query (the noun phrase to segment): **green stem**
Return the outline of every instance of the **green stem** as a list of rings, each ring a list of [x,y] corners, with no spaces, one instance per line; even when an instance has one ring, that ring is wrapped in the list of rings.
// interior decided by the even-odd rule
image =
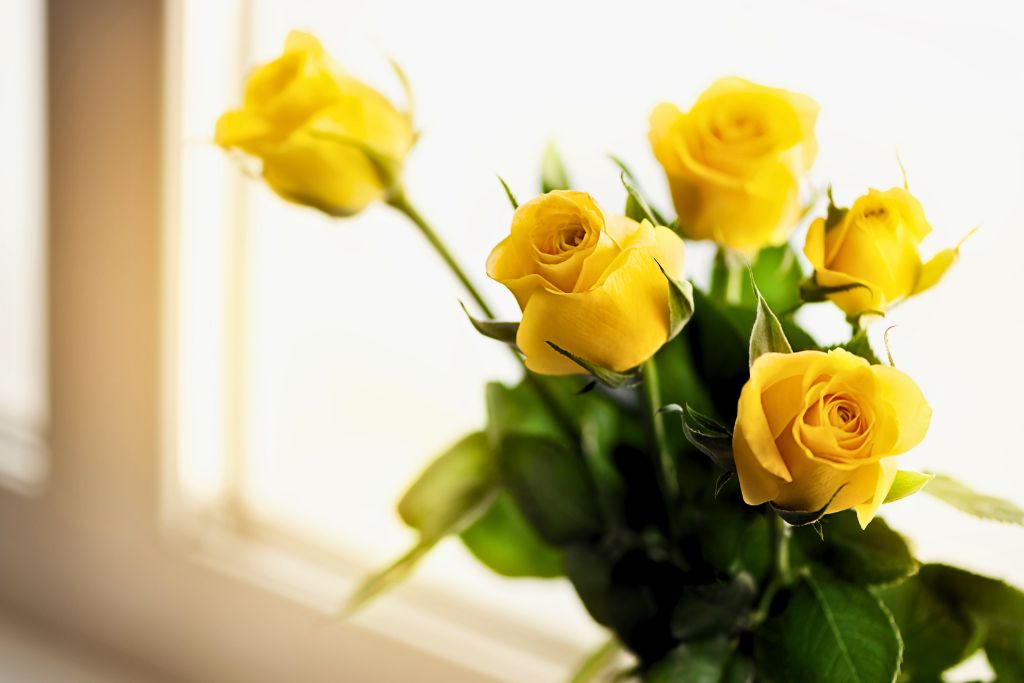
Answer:
[[[730,267],[728,271],[728,275],[726,293],[726,302],[733,304],[739,304],[742,300],[743,272],[738,268],[734,267]]]
[[[716,252],[715,257],[716,269],[725,274],[723,279],[713,283],[712,294],[728,303],[736,305],[741,304],[746,275],[746,261],[742,255],[727,247],[720,246]]]
[[[773,557],[773,569],[771,577],[767,584],[752,618],[753,625],[761,624],[767,617],[773,598],[779,589],[790,584],[792,580],[789,552],[789,532],[783,519],[775,513],[769,513],[771,518],[770,536],[771,540]]]
[[[415,225],[456,277],[465,290],[472,298],[486,317],[493,320],[495,316],[491,308],[428,222],[408,200],[403,190],[399,188],[387,203],[403,214]],[[577,430],[575,422],[549,388],[534,374],[527,369],[523,357],[509,346],[510,351],[522,366],[528,383],[568,437],[573,440],[577,438]]]
[[[784,586],[791,582],[791,572],[789,551],[790,535],[789,530],[784,520],[778,514],[773,514],[772,537],[774,544],[773,548],[775,563],[775,572]]]
[[[467,292],[473,299],[487,318],[493,319],[494,315],[491,309],[453,256],[426,220],[408,200],[404,192],[400,188],[388,202],[394,208],[401,212],[415,225],[456,277]]]
[[[678,483],[676,471],[668,441],[662,415],[658,412],[661,407],[660,380],[657,365],[653,356],[643,364],[643,374],[644,400],[653,450],[656,454],[656,461],[658,477],[666,499],[666,503],[671,507],[678,492]]]
[[[570,683],[592,683],[607,674],[615,664],[622,649],[617,640],[613,637],[610,638],[597,649],[587,656],[579,669],[573,676]]]
[[[513,354],[523,366],[525,378],[538,397],[545,406],[560,428],[571,441],[576,442],[579,438],[579,431],[575,420],[565,409],[561,402],[539,377],[526,368],[525,361],[519,354],[512,350]]]

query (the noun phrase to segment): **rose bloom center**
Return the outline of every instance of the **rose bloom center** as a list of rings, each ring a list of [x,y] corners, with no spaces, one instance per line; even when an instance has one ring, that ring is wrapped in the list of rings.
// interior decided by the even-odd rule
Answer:
[[[719,122],[713,128],[715,135],[723,142],[730,142],[755,139],[765,135],[765,127],[763,121],[757,116],[745,111],[735,111],[728,116],[725,121]]]
[[[577,248],[586,238],[586,230],[583,225],[577,222],[570,222],[550,232],[538,241],[537,248],[544,253],[554,255]]]
[[[852,431],[856,431],[860,422],[861,412],[857,403],[841,396],[829,396],[826,400],[826,411],[829,423],[833,427],[847,432]]]

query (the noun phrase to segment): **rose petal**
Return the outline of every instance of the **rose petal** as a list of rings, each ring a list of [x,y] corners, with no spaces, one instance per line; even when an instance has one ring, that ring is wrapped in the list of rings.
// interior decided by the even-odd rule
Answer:
[[[887,496],[898,470],[898,458],[890,457],[881,459],[877,464],[876,485],[872,496],[868,501],[854,506],[861,528],[866,528]]]
[[[842,490],[832,503],[828,512],[836,512],[847,509],[866,500],[874,491],[876,467],[873,463],[851,469],[838,467],[826,460],[808,457],[806,451],[797,444],[793,436],[794,429],[789,429],[779,440],[779,449],[783,453],[792,476],[792,482],[781,485],[775,504],[785,509],[805,511],[817,510],[824,506],[842,485]]]
[[[656,261],[659,256],[669,259],[672,255],[659,253],[657,247],[629,249],[618,256],[594,289],[580,293],[557,293],[542,289],[534,293],[525,307],[516,342],[526,356],[526,364],[530,370],[544,374],[582,374],[583,369],[550,347],[550,342],[602,367],[621,372],[637,366],[656,352],[668,337],[668,284]]]
[[[897,434],[888,447],[887,455],[904,453],[920,443],[925,436],[929,427],[932,411],[919,387],[908,375],[892,367],[877,365],[870,367],[878,381],[879,393],[884,401],[892,408],[897,429]]]

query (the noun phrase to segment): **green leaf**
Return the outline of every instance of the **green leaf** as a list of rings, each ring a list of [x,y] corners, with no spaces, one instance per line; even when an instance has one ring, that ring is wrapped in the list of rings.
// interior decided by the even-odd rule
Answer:
[[[826,232],[839,224],[848,212],[848,208],[837,207],[834,201],[831,184],[829,185],[826,192],[828,200],[827,214],[825,220],[825,228]]]
[[[866,330],[863,330],[857,334],[848,342],[837,347],[842,348],[866,360],[870,363],[875,365],[882,364],[872,348]]]
[[[618,372],[603,367],[585,359],[557,345],[551,341],[547,341],[548,345],[556,351],[574,362],[602,383],[611,388],[630,387],[636,386],[643,380],[640,370],[636,368],[626,372]]]
[[[668,282],[669,288],[669,298],[670,322],[668,340],[675,338],[694,314],[693,286],[689,281],[676,279],[668,274],[659,262],[655,262]]]
[[[630,185],[626,186],[627,196],[624,215],[640,223],[646,219],[656,226],[666,226],[671,228],[674,232],[678,232],[677,221],[673,221],[671,225],[666,220],[664,216],[647,201],[637,184],[637,179],[635,175],[621,159],[614,155],[609,155],[610,159],[617,165],[624,179],[622,183],[629,181]]]
[[[714,490],[714,494],[717,499],[721,492],[736,476],[734,472],[726,471],[719,476],[715,483]]]
[[[958,603],[967,611],[991,624],[998,624],[1024,626],[1024,592],[1000,580],[975,574],[959,568],[940,564],[926,564],[920,569],[919,576],[936,592]]]
[[[804,276],[799,258],[791,245],[787,244],[765,247],[758,252],[750,266],[756,285],[772,310],[786,312],[795,310],[800,304],[800,285]],[[727,248],[720,247],[713,262],[710,291],[717,299],[752,309],[756,308],[757,300],[747,274],[748,267],[745,258],[740,254]]]
[[[658,566],[631,556],[623,561],[623,550],[608,548],[605,544],[579,543],[565,548],[565,570],[587,611],[596,622],[613,630],[623,643],[635,652],[651,647],[652,636],[661,639],[669,638],[667,619],[664,624],[656,622],[660,611],[666,607],[659,602],[659,585],[653,570]],[[656,630],[649,627],[653,623],[657,623]]]
[[[654,211],[648,207],[648,211],[644,211],[644,207],[627,188],[627,196],[623,212],[625,216],[635,221],[640,222],[646,219],[648,215],[654,215]],[[635,176],[622,160],[610,154],[611,159],[620,169],[622,174],[628,179],[635,184],[636,180]]]
[[[655,356],[661,379],[662,398],[665,403],[687,403],[696,409],[705,413],[713,412],[714,408],[707,388],[701,380],[695,361],[691,340],[685,332],[679,335],[661,348]]]
[[[689,338],[694,358],[694,366],[704,385],[708,389],[716,412],[727,421],[734,421],[738,394],[749,377],[749,347],[750,327],[733,315],[733,310],[695,287],[694,291],[695,313],[691,322],[684,330],[684,336]]]
[[[487,509],[497,492],[497,475],[486,437],[481,431],[465,437],[432,462],[418,477],[399,501],[398,512],[403,522],[419,532],[419,539],[412,549],[388,566],[366,578],[351,595],[343,608],[343,614],[352,615],[382,593],[389,590],[407,578],[418,563],[437,542],[449,534],[458,533],[471,524]]]
[[[793,350],[793,351],[812,350],[818,350],[820,347],[810,334],[800,327],[799,327],[792,319],[784,318],[781,322],[782,329]]]
[[[674,649],[652,667],[644,678],[645,683],[750,683],[754,678],[754,667],[751,661],[735,651],[735,644],[722,637],[718,637],[698,642],[683,644]]]
[[[900,669],[903,645],[892,617],[879,599],[865,587],[835,579],[823,573],[809,573],[794,588],[777,597],[772,607],[781,606],[781,610],[761,625],[756,632],[755,650],[759,671],[769,681],[781,683],[887,683],[895,681]]]
[[[352,593],[347,600],[341,611],[341,617],[351,616],[363,608],[379,596],[389,591],[407,579],[419,562],[436,543],[438,538],[422,538],[411,550],[383,569],[370,575],[361,582]]]
[[[999,681],[1024,681],[1024,626],[997,626],[990,629],[986,638],[985,651],[988,660]]]
[[[488,384],[485,393],[488,419],[486,432],[492,452],[497,452],[503,439],[508,435],[516,433],[550,437],[555,439],[562,438],[563,432],[559,424],[538,398],[529,381],[524,380],[513,389],[495,381]],[[553,390],[565,381],[560,378],[533,377],[535,381],[544,382]]]
[[[1014,503],[1006,500],[976,492],[963,484],[945,475],[937,475],[921,490],[964,512],[980,518],[1020,525],[1024,525],[1024,511]]]
[[[502,481],[526,518],[543,539],[556,546],[592,539],[602,531],[604,522],[595,485],[585,464],[579,454],[570,451],[555,440],[513,433],[502,440],[499,453],[499,462]]]
[[[720,246],[715,253],[711,273],[709,292],[710,296],[724,303],[731,305],[743,305],[750,308],[754,308],[756,301],[748,277],[748,270],[749,264],[746,257],[741,253],[728,247]]]
[[[495,340],[515,346],[516,342],[516,337],[520,324],[517,322],[499,322],[487,320],[480,320],[473,317],[469,312],[464,303],[460,302],[463,310],[473,326],[481,335]]]
[[[519,204],[513,193],[508,185],[504,179],[499,175],[497,177],[502,186],[511,205],[514,211],[519,208]]]
[[[1024,593],[1004,582],[945,565],[930,564],[923,566],[919,574],[920,580],[945,601],[954,605],[981,625],[985,632],[984,645],[987,656],[1000,681],[1019,681],[1024,670]],[[967,649],[969,654],[978,638],[974,638]]]
[[[771,522],[766,514],[755,513],[737,506],[734,501],[723,501],[710,507],[698,529],[700,541],[700,552],[704,559],[718,571],[733,574],[743,571],[748,572],[759,582],[764,580],[772,566],[774,546],[772,542],[770,526]]]
[[[610,638],[598,648],[588,655],[572,678],[570,683],[596,683],[603,680],[608,680],[607,676],[611,675],[616,671],[616,667],[623,652],[622,648],[614,638]]]
[[[389,57],[388,60],[402,87],[406,102],[406,109],[405,113],[411,125],[415,117],[415,102],[414,91],[410,81],[405,71],[397,60]]]
[[[756,679],[755,663],[747,656],[738,652],[734,652],[720,678],[718,683],[753,683]]]
[[[762,296],[772,310],[785,312],[793,310],[800,305],[799,285],[803,278],[803,271],[798,257],[791,245],[787,244],[763,248],[758,252],[751,269],[757,286]],[[751,297],[751,304],[756,303],[756,297]]]
[[[655,214],[634,183],[624,170],[620,175],[620,179],[627,192],[627,196],[626,215],[630,218],[639,222],[646,220],[654,226],[662,225],[662,223]]]
[[[398,513],[404,523],[420,532],[423,537],[430,539],[457,532],[483,511],[496,493],[497,475],[485,435],[480,431],[465,437],[432,462],[417,478],[398,503]]]
[[[759,581],[763,581],[770,571],[774,557],[775,547],[773,543],[771,527],[772,522],[767,515],[760,514],[753,517],[744,529],[739,540],[739,551],[737,555],[738,562],[737,567],[752,574]]]
[[[930,474],[899,470],[883,502],[888,503],[894,502],[910,496],[918,492],[932,481],[934,475]]]
[[[765,353],[792,353],[792,348],[778,319],[774,314],[755,284],[751,274],[751,281],[758,302],[756,316],[750,338],[749,351],[749,363],[751,367],[757,358]]]
[[[622,521],[624,514],[625,483],[614,461],[614,451],[620,438],[620,413],[611,403],[596,399],[584,405],[579,409],[580,423],[580,443],[582,454],[597,488],[602,508],[607,519],[612,522],[618,523]]]
[[[494,572],[503,576],[549,578],[563,575],[561,553],[540,538],[507,494],[501,494],[494,501],[488,510],[470,526],[461,533],[462,542],[478,560]]]
[[[861,283],[852,283],[834,286],[823,286],[818,284],[814,274],[800,283],[799,288],[799,292],[801,300],[806,303],[822,302],[828,300],[829,295],[848,291],[859,288],[872,289],[867,284]]]
[[[772,509],[785,521],[792,526],[805,526],[814,524],[827,514],[830,507],[835,499],[846,484],[844,484],[838,487],[826,504],[818,510],[808,511],[790,510],[781,508],[771,504]]]
[[[821,564],[830,568],[841,578],[855,583],[870,584],[882,584],[898,581],[916,572],[918,565],[904,539],[880,518],[874,519],[866,529],[861,529],[854,511],[843,511],[821,520],[823,539],[807,526],[794,530],[793,537],[806,556]]]
[[[710,458],[714,463],[728,472],[735,472],[735,466],[732,447],[733,435],[727,428],[708,417],[691,408],[688,404],[683,408],[673,403],[662,408],[660,412],[680,414],[683,432],[687,440],[695,447]]]
[[[977,635],[978,625],[954,603],[941,594],[937,593],[919,576],[913,576],[897,584],[882,588],[876,591],[892,614],[904,642],[904,657],[901,671],[913,681],[939,680],[941,673],[966,659],[977,647]]]
[[[636,176],[624,161],[619,157],[613,154],[609,154],[608,157],[620,170],[620,172],[625,174],[629,179],[635,182]]]
[[[674,637],[683,642],[694,641],[724,633],[732,633],[742,625],[742,619],[749,609],[757,593],[757,586],[749,573],[741,572],[727,582],[686,586],[673,614],[672,623],[672,632]]]
[[[541,189],[544,194],[556,190],[568,190],[571,186],[566,169],[554,142],[548,144],[543,155],[541,167]]]
[[[710,393],[716,413],[726,424],[735,420],[737,397],[749,377],[749,343],[757,312],[749,308],[729,305],[694,288],[695,314],[680,336],[686,338],[692,350],[695,367],[705,388]],[[798,351],[819,348],[814,339],[789,319],[783,319],[780,324],[793,349]]]

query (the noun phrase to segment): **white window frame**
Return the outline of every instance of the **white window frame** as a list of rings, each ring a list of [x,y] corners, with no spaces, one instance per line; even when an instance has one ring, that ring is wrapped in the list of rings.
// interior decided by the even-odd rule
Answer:
[[[14,303],[15,311],[2,310],[5,315],[14,314],[14,320],[0,320],[0,335],[11,335],[20,340],[15,343],[17,367],[11,369],[20,379],[31,396],[24,405],[11,406],[0,403],[0,485],[27,494],[38,492],[45,481],[49,467],[47,389],[49,380],[44,361],[47,351],[47,323],[45,211],[46,153],[45,137],[46,96],[43,78],[46,69],[44,31],[46,17],[44,0],[19,0],[0,10],[8,29],[13,29],[14,37],[3,44],[0,56],[5,64],[17,64],[0,81],[4,87],[5,108],[10,107],[11,120],[4,120],[8,135],[17,136],[15,152],[5,158],[3,180],[15,203],[13,212],[8,205],[0,237],[8,230],[32,230],[27,240],[17,242],[16,256],[21,262],[27,279],[15,283],[13,291],[3,292],[6,297],[12,294],[26,297],[24,307]],[[0,360],[0,372],[8,370],[9,357]],[[0,243],[0,250],[10,246]]]
[[[130,0],[50,0],[48,24],[51,104],[51,317],[56,341],[49,352],[53,378],[53,471],[41,496],[29,498],[0,489],[0,602],[6,610],[71,636],[76,641],[145,673],[145,680],[246,681],[253,683],[292,680],[312,682],[417,680],[452,683],[561,680],[579,654],[538,633],[414,583],[351,622],[331,617],[356,578],[369,570],[292,533],[249,516],[227,496],[203,509],[181,500],[174,482],[176,400],[177,250],[176,106],[182,0],[146,4]]]

